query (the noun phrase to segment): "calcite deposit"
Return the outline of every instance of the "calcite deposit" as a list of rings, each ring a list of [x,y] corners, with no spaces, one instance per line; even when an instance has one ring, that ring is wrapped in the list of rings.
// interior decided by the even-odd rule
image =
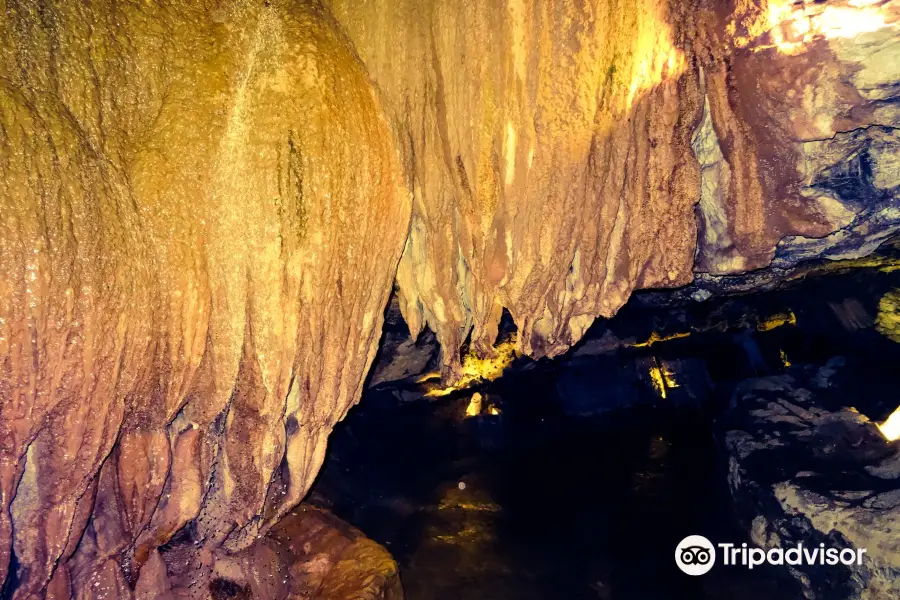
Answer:
[[[122,595],[146,577],[160,577],[156,550],[187,524],[203,546],[241,549],[302,499],[323,459],[328,432],[358,398],[380,336],[382,318],[408,227],[410,205],[392,135],[372,86],[347,40],[322,8],[303,2],[200,3],[195,2],[4,2],[0,14],[0,207],[0,581],[7,579],[14,598]]]
[[[444,347],[445,375],[459,377],[458,349],[470,335],[475,352],[490,355],[503,306],[519,325],[519,351],[536,357],[560,354],[578,340],[597,316],[612,316],[636,288],[683,286],[696,270],[718,276],[761,268],[776,258],[782,267],[812,257],[840,258],[867,254],[899,229],[897,153],[900,4],[891,1],[669,0],[563,2],[559,1],[330,0],[381,92],[404,151],[414,201],[412,226],[397,278],[404,315],[414,334],[428,325]]]
[[[337,19],[344,25],[382,93],[407,157],[414,201],[412,226],[398,275],[403,313],[414,334],[428,324],[443,345],[448,374],[458,375],[460,365],[456,351],[470,334],[475,351],[489,354],[503,306],[510,311],[519,328],[520,350],[535,356],[559,354],[578,340],[597,315],[613,315],[635,287],[685,284],[690,280],[695,234],[694,216],[699,170],[690,153],[690,141],[702,104],[699,74],[685,50],[694,8],[689,3],[645,2],[457,2],[438,0],[337,0],[332,3]],[[402,32],[403,44],[393,44],[387,32]]]
[[[715,277],[817,257],[862,256],[900,229],[898,146],[900,65],[897,0],[640,0],[470,0],[88,0],[0,0],[0,493],[0,581],[14,598],[120,596],[167,588],[165,560],[157,550],[180,532],[209,557],[243,551],[302,499],[322,462],[329,431],[359,397],[378,344],[385,305],[396,280],[402,310],[413,336],[430,327],[441,346],[446,380],[464,376],[460,348],[490,359],[504,307],[517,324],[516,351],[537,357],[558,355],[579,340],[596,317],[613,315],[637,288],[683,286],[698,272]]]

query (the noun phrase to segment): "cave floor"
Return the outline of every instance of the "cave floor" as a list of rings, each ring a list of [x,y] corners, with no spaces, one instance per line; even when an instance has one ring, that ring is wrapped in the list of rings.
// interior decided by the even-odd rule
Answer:
[[[401,402],[390,390],[370,391],[334,433],[325,466],[313,490],[310,502],[325,506],[388,548],[398,561],[407,600],[545,600],[794,599],[800,593],[791,580],[766,569],[714,569],[704,577],[689,577],[678,571],[673,558],[676,545],[685,536],[697,533],[715,541],[746,542],[747,532],[738,528],[725,480],[726,464],[717,442],[715,422],[735,385],[747,377],[783,372],[790,367],[784,348],[796,362],[819,363],[842,351],[851,364],[846,384],[871,401],[862,410],[884,411],[897,397],[887,391],[898,381],[893,369],[900,347],[866,326],[846,326],[847,312],[841,303],[852,296],[874,318],[880,296],[900,284],[900,272],[848,274],[778,292],[708,305],[707,314],[790,313],[796,322],[783,327],[707,328],[704,333],[649,348],[624,348],[611,353],[516,370],[479,390],[484,398],[479,416],[467,417],[473,389],[435,399]],[[671,365],[682,384],[663,399],[639,372],[649,359]],[[662,326],[673,312],[659,308],[655,314],[627,307],[620,316],[636,326]],[[681,324],[709,323],[695,314]],[[586,410],[592,404],[612,410]]]

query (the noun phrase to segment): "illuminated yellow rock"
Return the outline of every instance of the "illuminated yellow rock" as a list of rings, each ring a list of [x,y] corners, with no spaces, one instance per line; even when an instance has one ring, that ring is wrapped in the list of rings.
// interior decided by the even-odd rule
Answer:
[[[678,332],[671,334],[661,335],[655,330],[645,342],[634,343],[633,347],[638,348],[650,347],[657,343],[686,338],[690,336],[690,332]]]
[[[787,325],[796,325],[797,321],[796,316],[790,309],[786,312],[773,315],[765,319],[762,319],[758,322],[756,327],[758,331],[768,331]]]
[[[521,2],[429,0],[334,0],[329,2],[382,93],[395,127],[402,132],[409,180],[414,181],[414,217],[398,276],[402,311],[414,335],[428,324],[441,342],[450,379],[462,377],[457,352],[471,330],[472,348],[477,355],[490,356],[503,306],[508,309],[519,326],[518,350],[532,356],[558,355],[579,339],[597,315],[612,316],[636,287],[679,285],[690,281],[698,168],[690,156],[689,140],[700,105],[698,80],[677,40],[691,10],[663,0],[623,3],[608,0]],[[385,43],[400,32],[403,43]]]
[[[792,364],[788,358],[784,350],[779,350],[780,354],[780,358],[782,363],[785,368],[792,366]]]
[[[483,400],[482,396],[479,392],[475,392],[471,397],[466,409],[465,414],[466,417],[474,417],[480,415],[482,410],[483,404]]]
[[[663,400],[667,397],[669,389],[681,387],[675,378],[674,374],[664,362],[654,359],[654,364],[650,369],[649,374],[654,388]]]
[[[876,320],[876,328],[879,333],[896,342],[900,343],[900,290],[895,289],[887,293],[880,299],[878,307],[878,312]]]
[[[96,585],[126,596],[146,563],[149,589],[159,589],[159,547],[188,523],[209,548],[245,548],[302,498],[322,463],[329,430],[358,399],[379,338],[385,302],[396,278],[401,307],[413,335],[430,326],[443,348],[443,382],[431,395],[447,394],[500,376],[517,355],[556,356],[580,340],[595,318],[612,316],[636,289],[686,285],[697,269],[717,276],[821,256],[865,256],[896,226],[898,114],[891,98],[899,80],[896,3],[861,0],[791,3],[780,0],[521,1],[381,0],[64,1],[4,2],[0,14],[0,362],[0,582],[15,548],[19,598]],[[494,348],[504,307],[518,325],[518,337]],[[662,392],[676,384],[661,365],[654,376]]]
[[[322,461],[329,430],[359,398],[364,376],[376,352],[383,312],[408,227],[410,209],[395,144],[375,92],[352,49],[322,9],[304,1],[208,3],[60,2],[3,4],[0,19],[0,255],[0,583],[5,579],[12,545],[19,565],[16,598],[39,596],[47,586],[69,586],[80,596],[94,583],[118,587],[123,577],[114,557],[124,556],[133,575],[183,525],[193,520],[204,543],[239,548],[253,540],[305,494]]]
[[[516,343],[514,338],[491,348],[491,357],[484,358],[473,352],[469,352],[465,356],[454,384],[449,386],[436,388],[428,391],[424,396],[431,397],[438,397],[445,396],[457,391],[466,389],[480,382],[494,381],[500,377],[516,358]],[[427,374],[418,380],[421,383],[437,378],[438,374]]]
[[[900,14],[894,3],[836,0],[797,3],[786,0],[566,1],[327,0],[381,91],[393,127],[400,132],[405,167],[414,197],[413,221],[397,277],[401,308],[414,336],[428,325],[444,348],[444,376],[452,382],[462,377],[459,350],[470,335],[472,352],[490,358],[503,308],[507,308],[519,328],[518,352],[535,357],[560,355],[580,339],[596,317],[611,317],[637,288],[679,286],[690,282],[694,268],[717,275],[746,272],[770,264],[780,243],[782,264],[822,256],[863,257],[884,240],[884,227],[896,231],[896,208],[886,204],[872,213],[881,226],[859,216],[860,207],[896,195],[897,111],[884,102],[900,77],[897,40]],[[861,181],[855,189],[874,189],[870,198],[848,195],[843,164]],[[871,177],[867,166],[854,166],[861,156],[871,157]]]

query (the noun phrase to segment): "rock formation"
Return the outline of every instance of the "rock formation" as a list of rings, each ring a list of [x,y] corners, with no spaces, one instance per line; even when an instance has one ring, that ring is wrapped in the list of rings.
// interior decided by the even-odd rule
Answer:
[[[804,598],[835,600],[895,598],[900,592],[900,546],[896,534],[900,496],[900,457],[896,444],[887,444],[874,423],[854,409],[843,406],[847,399],[838,389],[829,390],[830,380],[843,362],[835,358],[822,368],[793,369],[791,374],[761,378],[742,383],[735,392],[731,410],[724,420],[724,438],[729,460],[729,484],[739,515],[746,523],[754,545],[766,549],[795,547],[801,543],[808,548],[866,549],[862,564],[832,566],[816,564],[789,565],[785,568],[799,584]]]
[[[208,547],[242,548],[302,499],[323,459],[327,434],[358,397],[380,336],[382,316],[408,227],[410,206],[391,134],[377,98],[353,50],[324,11],[306,2],[232,2],[211,10],[198,3],[12,2],[0,11],[0,170],[0,273],[0,581],[5,580],[12,551],[15,558],[9,584],[15,598],[93,596],[92,586],[112,590],[105,597],[121,595],[144,574],[157,549],[187,524]]]
[[[690,153],[690,141],[701,107],[699,72],[688,64],[684,50],[687,3],[549,2],[476,2],[349,0],[332,4],[379,88],[409,160],[414,205],[413,222],[398,275],[403,313],[414,335],[426,324],[438,335],[450,375],[459,374],[457,351],[470,333],[475,351],[489,354],[503,306],[510,311],[520,330],[520,350],[535,356],[558,354],[576,342],[597,315],[613,315],[634,288],[688,283],[696,238],[693,213],[700,172]],[[387,43],[388,32],[403,32],[403,45]]]
[[[558,355],[579,340],[596,317],[613,315],[635,289],[686,285],[698,270],[713,277],[820,256],[862,256],[899,229],[897,151],[900,7],[894,0],[727,0],[562,1],[326,0],[119,1],[7,0],[0,5],[0,319],[0,578],[17,597],[89,597],[94,586],[122,596],[164,574],[155,550],[181,531],[210,551],[241,551],[302,499],[322,462],[328,432],[358,398],[380,336],[383,311],[395,277],[404,316],[414,336],[428,326],[436,334],[448,380],[463,376],[459,350],[469,338],[474,354],[490,358],[503,307],[518,325],[517,351],[536,357]]]
[[[789,2],[785,0],[595,2],[453,2],[441,0],[332,0],[332,6],[378,85],[403,148],[414,200],[413,222],[398,275],[402,310],[414,335],[427,324],[442,343],[447,374],[459,376],[458,349],[469,335],[476,353],[490,354],[502,308],[508,308],[519,328],[519,350],[531,356],[557,355],[579,340],[596,316],[611,316],[636,288],[683,286],[695,270],[720,275],[758,269],[776,258],[780,267],[815,256],[844,257],[865,255],[899,228],[897,159],[898,5],[883,1]]]

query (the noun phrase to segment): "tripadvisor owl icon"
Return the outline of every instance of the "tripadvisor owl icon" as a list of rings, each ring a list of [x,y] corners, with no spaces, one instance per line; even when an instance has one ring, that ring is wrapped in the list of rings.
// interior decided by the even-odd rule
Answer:
[[[707,538],[697,535],[690,535],[682,540],[676,548],[675,555],[675,561],[680,570],[689,575],[695,576],[702,575],[710,571],[715,563],[715,549],[713,545]]]

